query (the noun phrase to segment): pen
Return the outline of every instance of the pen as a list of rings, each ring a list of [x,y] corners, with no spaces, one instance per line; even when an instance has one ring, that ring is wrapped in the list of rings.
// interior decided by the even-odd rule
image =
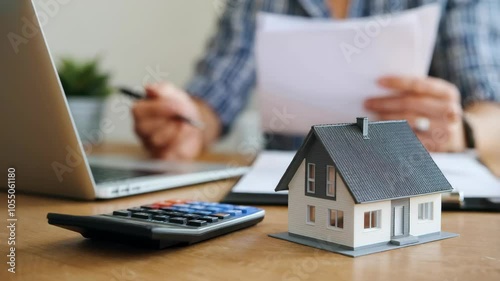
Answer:
[[[174,120],[187,123],[194,127],[202,130],[205,128],[205,124],[203,122],[194,120],[190,118],[181,115],[177,115],[172,117]],[[121,93],[126,95],[137,100],[143,99],[147,99],[146,95],[128,88],[123,87],[119,87],[118,89]]]

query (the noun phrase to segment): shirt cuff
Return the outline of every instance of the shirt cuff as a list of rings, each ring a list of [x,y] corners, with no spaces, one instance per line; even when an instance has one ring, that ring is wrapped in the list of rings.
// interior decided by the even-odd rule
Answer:
[[[237,97],[229,96],[227,94],[226,87],[217,83],[210,82],[205,78],[199,76],[194,78],[186,85],[185,89],[191,96],[203,100],[206,104],[212,108],[219,118],[222,126],[222,136],[226,135],[229,132],[235,118],[239,111],[234,104]]]
[[[463,98],[463,105],[464,107],[475,102],[483,101],[487,101],[500,102],[500,83],[495,83],[498,85],[492,85],[492,83],[484,82],[476,82],[475,85],[465,90]]]

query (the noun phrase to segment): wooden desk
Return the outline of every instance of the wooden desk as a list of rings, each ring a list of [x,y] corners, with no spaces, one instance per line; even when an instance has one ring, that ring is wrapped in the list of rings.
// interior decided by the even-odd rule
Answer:
[[[79,234],[48,225],[46,218],[47,212],[55,212],[75,214],[98,214],[169,198],[193,198],[201,200],[219,201],[237,180],[233,179],[184,188],[106,201],[85,202],[39,196],[17,194],[17,259],[16,274],[7,273],[6,257],[7,249],[5,243],[7,236],[5,226],[1,226],[1,251],[0,280],[124,280],[129,281],[158,280],[276,280],[290,281],[323,280],[482,280],[500,280],[500,215],[493,213],[443,213],[443,230],[459,233],[461,237],[357,258],[351,258],[271,238],[266,235],[287,230],[287,207],[264,207],[267,213],[264,221],[256,226],[221,237],[190,246],[159,250],[150,250],[83,239]],[[2,222],[6,224],[6,200],[2,200],[1,209]],[[211,159],[228,160],[227,156],[211,157]]]

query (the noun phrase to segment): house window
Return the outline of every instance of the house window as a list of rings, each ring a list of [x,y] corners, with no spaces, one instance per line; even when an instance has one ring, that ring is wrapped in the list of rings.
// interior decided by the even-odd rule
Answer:
[[[310,224],[314,224],[315,222],[315,215],[316,213],[315,206],[309,205],[307,207],[307,223]]]
[[[378,211],[373,211],[365,212],[364,215],[364,229],[373,229],[380,228],[380,222],[381,210],[376,210]]]
[[[422,203],[418,205],[418,219],[423,221],[428,220],[433,220],[433,202],[425,202],[427,203]]]
[[[327,165],[327,170],[326,189],[327,190],[326,192],[327,196],[332,197],[336,197],[336,178],[335,176],[336,172],[334,167],[329,165]]]
[[[344,212],[339,210],[329,209],[329,218],[328,225],[331,227],[342,229],[343,229],[344,225]]]
[[[310,193],[315,193],[315,164],[313,163],[308,163],[307,178],[307,192]]]

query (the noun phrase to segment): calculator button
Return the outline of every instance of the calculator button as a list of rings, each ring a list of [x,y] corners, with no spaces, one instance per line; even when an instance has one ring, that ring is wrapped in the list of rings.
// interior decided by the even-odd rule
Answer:
[[[189,214],[184,214],[186,215],[182,215],[182,217],[187,218],[189,220],[195,220],[199,218],[200,216],[201,215]]]
[[[162,215],[166,212],[165,211],[153,209],[151,209],[144,211],[144,212],[154,215]]]
[[[218,218],[217,217],[207,216],[202,216],[204,217],[200,217],[199,220],[203,220],[208,222],[209,223],[214,223],[218,221]]]
[[[186,223],[190,226],[195,226],[199,227],[207,225],[207,222],[203,220],[191,220]]]
[[[186,208],[177,208],[176,211],[186,213],[192,213],[196,211],[197,210]]]
[[[210,215],[218,218],[221,219],[229,218],[230,216],[230,214],[226,213],[219,213],[215,214]]]
[[[117,210],[119,211],[114,211],[113,214],[115,216],[130,217],[128,216],[132,213],[126,210]]]
[[[213,213],[209,211],[198,210],[200,211],[196,211],[192,213],[198,215],[203,216],[207,216]]]
[[[144,213],[139,212],[135,213],[131,213],[133,214],[131,215],[133,218],[146,219],[150,219],[151,215],[147,213]]]
[[[235,210],[241,210],[243,214],[247,214],[248,213],[253,209],[254,209],[253,207],[245,206],[237,206],[236,205]]]
[[[223,211],[223,209],[221,208],[212,207],[208,207],[204,210],[210,211],[214,213],[218,213]]]
[[[218,205],[218,203],[212,202],[201,202],[200,204],[208,207],[209,206],[213,206]]]
[[[152,218],[153,221],[166,222],[168,222],[170,217],[165,215],[154,215]]]
[[[234,205],[226,204],[218,204],[216,205],[215,206],[215,207],[220,208],[224,210],[230,210],[234,209]]]
[[[181,217],[185,214],[184,213],[178,212],[169,211],[166,211],[165,210],[164,215],[167,215],[173,217]]]
[[[187,219],[186,218],[178,217],[172,217],[174,218],[170,218],[169,221],[170,223],[181,224],[185,224],[187,223]]]
[[[231,215],[233,216],[237,216],[242,214],[242,211],[240,210],[228,210],[224,212],[226,212],[226,213]]]
[[[132,207],[134,208],[129,208],[126,210],[133,212],[131,213],[142,212],[143,212],[147,210],[142,208],[136,207]]]

